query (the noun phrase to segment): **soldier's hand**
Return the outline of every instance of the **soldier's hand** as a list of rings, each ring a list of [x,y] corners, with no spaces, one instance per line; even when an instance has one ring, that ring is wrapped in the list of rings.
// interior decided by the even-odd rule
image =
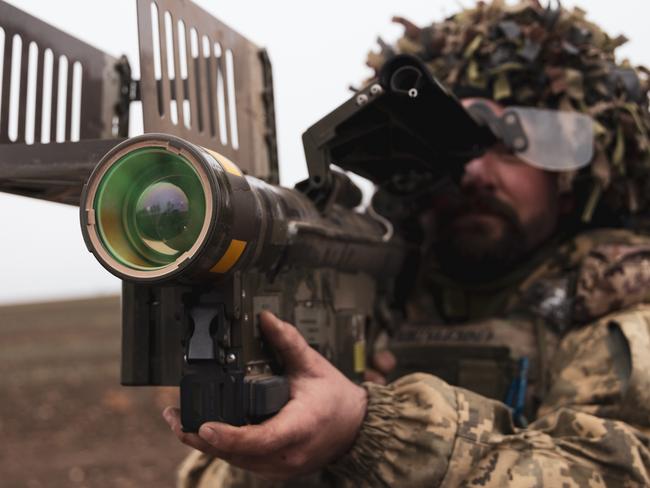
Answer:
[[[164,411],[163,415],[180,441],[205,453],[219,457],[234,465],[252,471],[265,478],[273,480],[281,480],[316,471],[345,453],[353,444],[365,416],[367,401],[365,390],[351,382],[305,342],[300,333],[292,326],[280,320],[270,313],[264,311],[261,316],[261,327],[266,338],[284,359],[291,387],[291,398],[279,413],[261,424],[236,427],[221,423],[209,422],[202,425],[198,434],[182,432],[179,411],[168,406]]]
[[[392,352],[388,350],[383,350],[375,353],[372,358],[372,368],[367,368],[364,374],[364,379],[381,385],[385,385],[387,381],[386,378],[394,369],[396,365],[396,359]]]

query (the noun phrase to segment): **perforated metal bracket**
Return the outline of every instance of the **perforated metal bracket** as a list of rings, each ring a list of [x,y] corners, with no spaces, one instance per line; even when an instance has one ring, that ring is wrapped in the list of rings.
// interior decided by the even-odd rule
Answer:
[[[137,0],[140,53],[141,89],[145,132],[163,132],[177,135],[189,141],[217,151],[236,162],[245,173],[272,181],[277,181],[277,159],[275,147],[275,125],[272,111],[269,106],[273,99],[270,64],[258,46],[188,0]]]
[[[126,60],[119,61],[106,53],[0,0],[0,52],[2,56],[2,90],[0,94],[0,191],[77,205],[83,182],[101,156],[118,141],[119,134],[126,136],[128,129],[128,102],[119,117],[116,111],[121,99],[121,77],[116,68],[119,65],[129,67]]]
[[[3,54],[3,78],[0,117],[0,143],[60,142],[87,139],[104,139],[117,135],[114,131],[114,106],[119,98],[119,76],[115,69],[118,60],[104,52],[0,0],[0,27],[4,31]],[[11,84],[13,68],[19,69],[18,85]],[[33,87],[28,86],[30,77],[34,77]],[[9,103],[12,98],[18,99],[17,105]],[[28,101],[33,95],[33,103],[28,107]],[[74,127],[75,119],[79,120],[78,127]],[[64,111],[57,110],[61,103]],[[60,81],[64,83],[64,87],[59,86]],[[62,118],[63,126],[58,123]]]
[[[133,80],[129,63],[125,57],[117,59],[0,0],[0,52],[3,56],[3,81],[0,96],[0,191],[77,205],[83,182],[104,151],[128,135],[131,101],[142,100],[145,132],[166,132],[218,151],[233,160],[248,174],[278,183],[278,165],[271,66],[267,53],[229,27],[187,0],[137,0],[142,80]]]

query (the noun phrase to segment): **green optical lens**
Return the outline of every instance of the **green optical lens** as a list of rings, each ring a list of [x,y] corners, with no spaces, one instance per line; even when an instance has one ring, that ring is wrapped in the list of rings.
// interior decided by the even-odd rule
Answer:
[[[173,263],[184,253],[191,249],[198,238],[204,223],[206,214],[206,201],[201,181],[196,171],[186,159],[179,155],[168,152],[160,148],[143,148],[132,152],[115,162],[102,179],[98,187],[94,205],[100,238],[106,250],[119,262],[131,268],[141,270],[156,270]]]
[[[182,189],[175,184],[165,181],[159,181],[151,185],[142,192],[136,204],[135,211],[135,227],[138,237],[152,248],[164,254],[169,255],[188,250],[193,243],[193,239],[188,243],[188,239],[197,236],[189,236],[187,231],[191,218],[189,210],[189,199]]]

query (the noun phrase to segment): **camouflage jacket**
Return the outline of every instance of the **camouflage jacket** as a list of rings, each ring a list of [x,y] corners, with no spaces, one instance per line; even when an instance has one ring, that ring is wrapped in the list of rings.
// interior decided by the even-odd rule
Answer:
[[[479,320],[470,327],[508,328],[509,317],[521,317],[521,309],[528,309],[530,317],[543,317],[548,346],[534,361],[546,360],[548,367],[543,373],[548,382],[542,402],[527,428],[514,427],[511,409],[500,402],[448,383],[435,376],[419,373],[406,376],[385,387],[365,383],[369,396],[368,411],[357,440],[350,452],[326,469],[325,474],[282,484],[269,483],[197,452],[189,457],[181,469],[179,483],[183,488],[296,486],[325,486],[360,486],[448,487],[463,486],[564,486],[569,487],[650,486],[650,240],[622,230],[599,230],[573,238],[523,277],[515,290],[498,298],[500,310],[493,312],[498,320]],[[542,291],[550,284],[567,277],[568,300],[556,300],[558,287],[550,296]],[[512,340],[533,345],[534,341],[521,334]]]

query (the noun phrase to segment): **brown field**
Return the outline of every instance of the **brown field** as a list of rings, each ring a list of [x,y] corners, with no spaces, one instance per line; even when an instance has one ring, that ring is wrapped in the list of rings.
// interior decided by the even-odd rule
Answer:
[[[0,307],[0,484],[3,488],[116,487],[122,488],[173,487],[175,483],[175,467],[188,451],[172,434],[159,413],[166,404],[177,404],[177,388],[126,388],[119,385],[120,325],[118,297]]]

